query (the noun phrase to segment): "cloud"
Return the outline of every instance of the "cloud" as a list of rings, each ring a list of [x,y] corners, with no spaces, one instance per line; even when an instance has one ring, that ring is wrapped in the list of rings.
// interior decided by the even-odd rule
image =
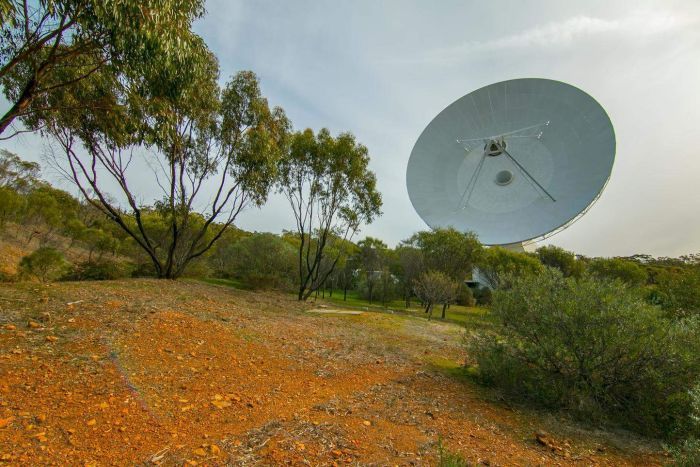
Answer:
[[[514,49],[551,48],[561,48],[569,46],[583,39],[615,35],[620,37],[638,40],[680,31],[695,22],[666,11],[638,10],[625,17],[612,19],[583,15],[577,15],[561,20],[540,25],[511,34],[484,41],[469,41],[458,45],[435,49],[408,60],[412,63],[421,62],[441,63],[462,61],[467,57],[486,52],[497,52]]]

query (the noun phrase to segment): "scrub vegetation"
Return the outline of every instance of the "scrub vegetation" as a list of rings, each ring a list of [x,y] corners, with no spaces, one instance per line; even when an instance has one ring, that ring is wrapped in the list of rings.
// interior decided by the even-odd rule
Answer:
[[[190,26],[205,13],[203,0],[114,1],[0,0],[0,87],[10,106],[0,118],[0,141],[31,131],[45,138],[47,164],[72,184],[67,192],[42,179],[40,166],[2,148],[0,157],[0,358],[0,460],[19,465],[94,463],[251,464],[556,464],[659,465],[669,458],[681,465],[696,465],[700,455],[700,256],[587,258],[550,245],[528,254],[481,245],[475,235],[445,228],[413,233],[393,248],[377,237],[359,238],[362,228],[381,215],[382,203],[367,148],[351,133],[295,128],[282,109],[268,102],[253,71],[239,71],[221,80],[218,59]],[[262,206],[274,191],[285,197],[295,222],[290,232],[245,232],[234,225],[243,209]],[[139,192],[136,173],[150,167],[158,194]],[[482,284],[472,281],[475,266]]]

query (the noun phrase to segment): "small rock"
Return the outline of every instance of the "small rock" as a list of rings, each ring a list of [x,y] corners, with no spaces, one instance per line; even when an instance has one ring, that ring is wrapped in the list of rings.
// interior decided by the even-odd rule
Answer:
[[[219,400],[210,401],[212,402],[210,403],[219,409],[223,409],[231,406],[232,404],[231,402]]]
[[[97,424],[96,419],[92,418],[94,419],[89,420],[86,424],[88,425],[86,426],[93,426]]]
[[[16,328],[17,327],[13,324],[6,324],[4,327],[5,330],[15,330]]]
[[[31,321],[31,319],[28,323],[28,327],[32,329],[36,329],[41,327],[41,324],[35,321]]]
[[[3,428],[9,425],[14,419],[15,418],[11,416],[3,419],[0,419],[0,428]]]
[[[368,420],[364,420],[363,423],[363,425],[367,426],[371,426],[373,424]]]
[[[46,341],[50,342],[54,342],[58,341],[58,337],[54,336],[46,336]]]
[[[199,448],[195,450],[194,449],[193,453],[198,456],[201,457],[206,457],[207,455],[206,451],[202,448]]]
[[[342,452],[339,450],[332,450],[331,453],[335,458],[342,456]]]
[[[217,445],[213,444],[209,446],[209,447],[211,454],[215,456],[218,456],[221,452],[220,448]]]

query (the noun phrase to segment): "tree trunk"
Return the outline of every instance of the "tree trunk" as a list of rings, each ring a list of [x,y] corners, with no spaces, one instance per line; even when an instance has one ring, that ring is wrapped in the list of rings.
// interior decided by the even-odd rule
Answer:
[[[442,309],[441,319],[443,319],[444,320],[446,316],[447,303],[444,303]]]
[[[343,296],[343,301],[347,301],[347,283],[344,287]]]
[[[16,117],[26,110],[31,103],[37,84],[37,79],[34,75],[25,86],[14,105],[0,118],[0,135],[2,135],[6,129],[10,126]]]

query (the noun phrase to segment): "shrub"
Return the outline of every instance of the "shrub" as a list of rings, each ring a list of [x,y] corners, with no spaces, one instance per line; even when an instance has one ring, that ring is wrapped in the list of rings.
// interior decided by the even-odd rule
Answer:
[[[651,301],[658,304],[672,316],[687,316],[695,314],[697,315],[700,310],[700,271],[694,268],[684,271],[675,272],[669,271],[665,271],[657,275],[656,280],[657,284],[650,298]]]
[[[61,280],[110,280],[128,277],[131,275],[132,266],[130,265],[106,259],[97,259],[95,260],[90,260],[77,263],[72,267],[70,271],[63,276]]]
[[[270,233],[255,233],[247,237],[242,238],[231,246],[230,256],[231,260],[229,276],[239,279],[248,287],[262,289],[266,288],[281,289],[290,289],[297,276],[298,258],[295,248],[278,236]]]
[[[677,467],[697,467],[700,463],[700,440],[694,437],[685,440],[681,443],[668,448],[669,453],[673,459],[673,465]]]
[[[647,274],[644,268],[635,262],[619,258],[596,258],[591,260],[588,266],[588,271],[592,274],[602,279],[618,279],[632,286],[639,286],[645,284],[647,280]]]
[[[472,307],[476,305],[476,301],[474,295],[472,291],[469,287],[462,283],[457,289],[457,293],[455,301],[458,305],[469,307]]]
[[[674,458],[674,465],[681,467],[695,467],[700,465],[700,439],[697,438],[697,434],[700,429],[700,384],[697,384],[689,393],[692,408],[691,419],[695,426],[695,433],[688,438],[677,444],[668,448],[669,454]]]
[[[44,282],[56,279],[62,276],[69,266],[62,253],[56,249],[51,247],[41,247],[21,259],[19,265],[19,270],[22,275],[27,276],[35,277]]]
[[[487,287],[480,287],[473,290],[473,294],[477,305],[484,306],[489,306],[492,302],[492,298],[493,294],[491,289]]]
[[[497,331],[493,334],[474,336],[469,344],[483,382],[499,387],[510,396],[548,407],[568,410],[583,418],[596,421],[611,421],[648,435],[674,436],[691,431],[689,390],[694,384],[700,369],[699,343],[700,323],[697,319],[669,320],[658,308],[643,301],[636,292],[618,281],[602,281],[586,276],[579,279],[566,278],[557,270],[549,269],[544,274],[511,279],[509,288],[495,291],[492,311],[498,320]]]
[[[478,271],[480,276],[486,283],[485,285],[495,288],[508,285],[503,283],[506,279],[525,275],[538,274],[542,272],[544,268],[538,259],[528,254],[512,251],[501,247],[495,246],[484,250],[478,263]]]
[[[436,304],[449,304],[454,301],[459,284],[454,281],[447,275],[439,271],[431,270],[420,275],[418,279],[414,282],[414,293],[426,306],[426,310],[429,320],[432,316],[433,306]]]
[[[468,467],[470,464],[466,459],[459,454],[450,451],[444,448],[441,439],[438,443],[438,456],[437,463],[438,467]]]
[[[580,277],[585,268],[584,264],[572,253],[554,245],[541,246],[535,252],[543,265],[559,269],[566,277],[572,276],[575,277]]]

